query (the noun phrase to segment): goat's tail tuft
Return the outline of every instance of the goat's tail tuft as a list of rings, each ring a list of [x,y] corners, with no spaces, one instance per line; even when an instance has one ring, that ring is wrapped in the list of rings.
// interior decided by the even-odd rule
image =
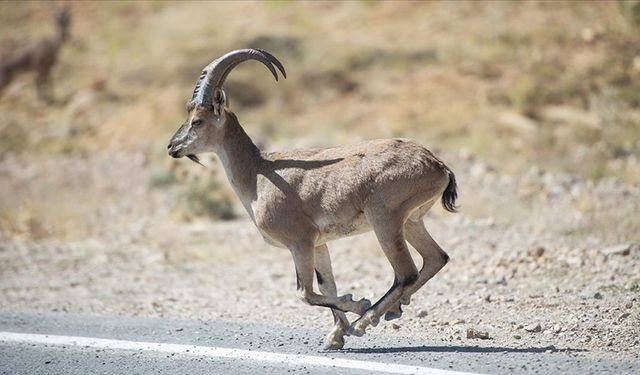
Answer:
[[[449,177],[449,182],[446,188],[443,193],[441,201],[444,209],[450,212],[456,212],[457,208],[455,202],[458,196],[457,190],[457,186],[455,176],[453,172],[449,170],[447,170]]]

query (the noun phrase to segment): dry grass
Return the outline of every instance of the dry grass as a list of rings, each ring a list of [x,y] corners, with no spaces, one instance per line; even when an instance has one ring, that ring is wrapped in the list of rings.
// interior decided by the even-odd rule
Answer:
[[[268,48],[284,62],[290,78],[275,84],[258,63],[239,67],[228,82],[232,106],[251,135],[269,141],[268,148],[347,143],[358,139],[397,136],[413,137],[435,150],[465,150],[504,171],[518,173],[534,165],[593,178],[616,176],[635,184],[640,183],[640,46],[635,2],[312,2],[73,2],[72,43],[64,49],[53,82],[58,102],[50,108],[37,102],[30,75],[18,78],[0,97],[0,158],[15,155],[35,163],[62,155],[85,158],[116,153],[138,155],[146,161],[144,172],[166,168],[165,142],[182,119],[184,102],[190,95],[194,81],[205,63],[231,49],[249,46]],[[0,39],[5,47],[52,33],[51,12],[43,2],[4,2],[0,4]],[[27,197],[35,210],[51,198],[50,192]],[[13,207],[12,191],[6,191],[2,207]],[[188,189],[171,193],[169,200],[188,193]],[[11,222],[21,211],[5,211]]]

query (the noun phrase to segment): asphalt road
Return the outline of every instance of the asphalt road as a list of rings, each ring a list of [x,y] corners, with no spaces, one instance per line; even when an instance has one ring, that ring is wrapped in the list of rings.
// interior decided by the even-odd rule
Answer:
[[[563,373],[586,374],[591,373],[640,374],[640,363],[614,360],[592,353],[567,349],[545,348],[515,348],[493,347],[490,342],[482,342],[482,346],[471,346],[442,343],[417,342],[411,338],[381,335],[367,335],[362,338],[350,338],[346,348],[340,351],[323,351],[321,348],[325,332],[284,326],[220,321],[196,321],[114,316],[89,316],[65,314],[36,314],[0,313],[0,374],[149,374],[153,373],[186,374],[279,374],[283,373],[328,374],[415,373],[453,375],[457,372],[503,374],[550,374]]]

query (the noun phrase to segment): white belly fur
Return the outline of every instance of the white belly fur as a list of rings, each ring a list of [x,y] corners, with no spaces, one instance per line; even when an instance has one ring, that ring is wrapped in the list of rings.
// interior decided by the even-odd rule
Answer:
[[[318,245],[337,239],[355,235],[370,231],[372,229],[369,223],[366,219],[365,215],[360,215],[347,222],[335,222],[319,223],[320,235],[317,241]]]
[[[363,214],[349,222],[339,223],[321,223],[317,226],[320,228],[320,232],[315,244],[320,245],[333,240],[356,235],[373,230]],[[265,242],[273,246],[283,248],[287,247],[278,241],[267,234],[260,230],[260,232]]]

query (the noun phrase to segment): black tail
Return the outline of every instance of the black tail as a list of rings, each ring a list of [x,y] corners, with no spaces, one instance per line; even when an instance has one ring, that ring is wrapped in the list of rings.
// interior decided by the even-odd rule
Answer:
[[[448,170],[449,178],[449,182],[446,188],[443,193],[441,201],[443,206],[447,211],[452,212],[456,212],[457,208],[455,204],[458,195],[457,192],[457,186],[455,176],[452,171]]]

